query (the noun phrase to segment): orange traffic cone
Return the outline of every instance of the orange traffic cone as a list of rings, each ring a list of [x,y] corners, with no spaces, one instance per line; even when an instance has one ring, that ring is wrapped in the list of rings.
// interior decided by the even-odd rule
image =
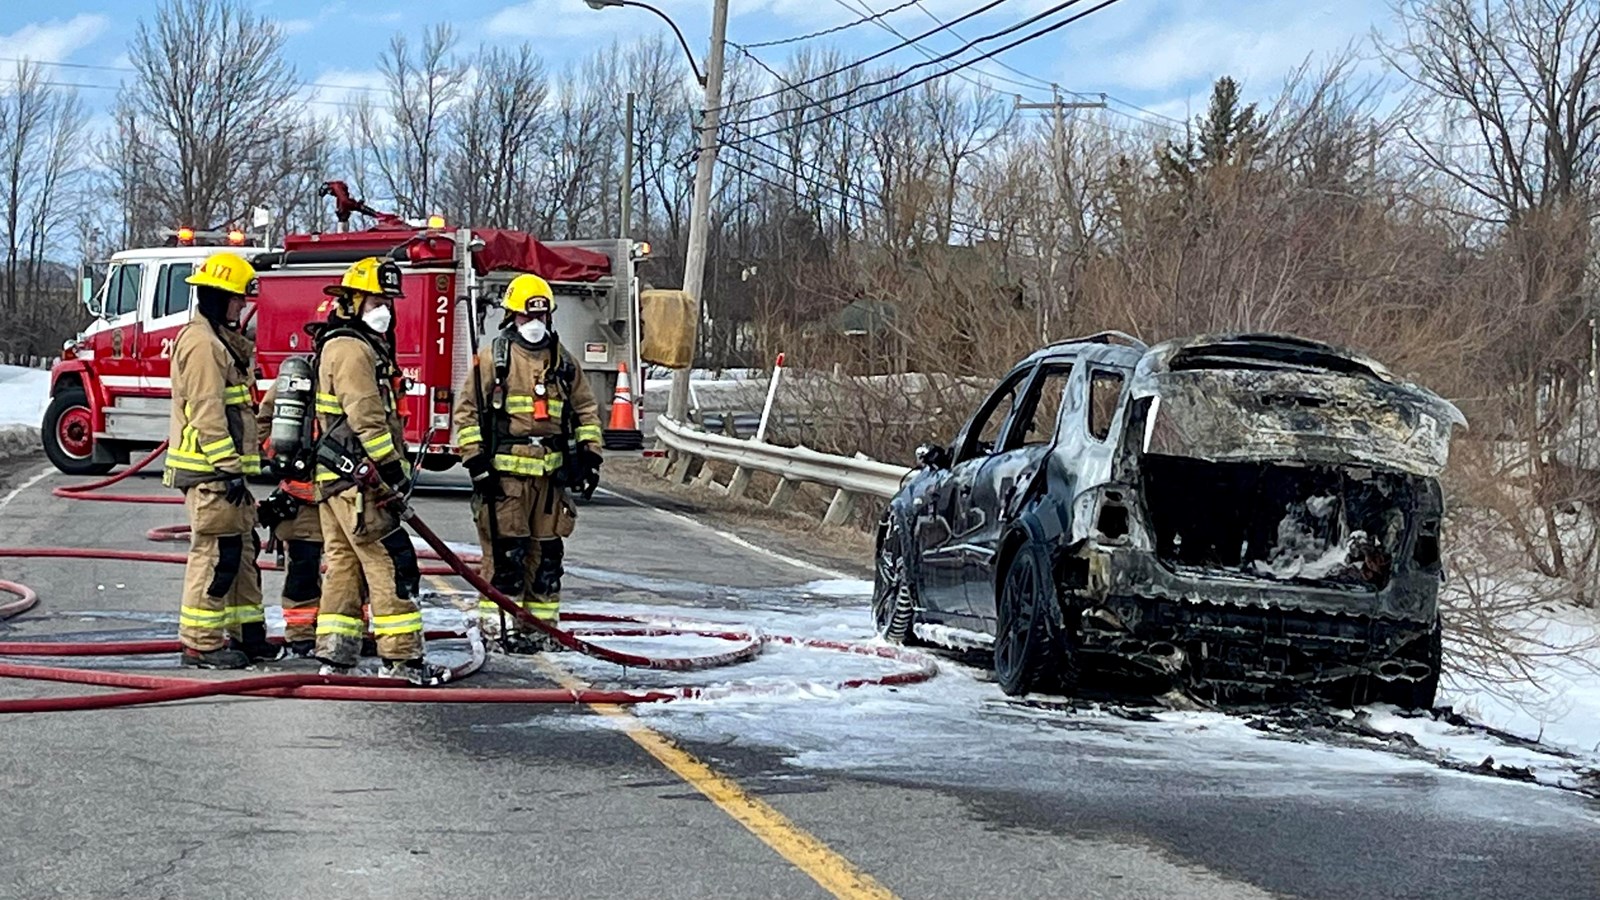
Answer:
[[[608,449],[621,449],[625,450],[642,449],[643,437],[639,430],[631,395],[631,381],[626,364],[619,361],[616,388],[613,396],[609,423],[604,435],[604,446]]]

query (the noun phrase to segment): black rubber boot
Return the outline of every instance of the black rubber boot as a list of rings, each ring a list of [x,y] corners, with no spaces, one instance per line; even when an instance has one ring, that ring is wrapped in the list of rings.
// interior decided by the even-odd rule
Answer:
[[[421,659],[413,660],[384,660],[377,676],[385,678],[402,678],[417,687],[432,687],[441,685],[449,681],[451,670],[428,663]]]
[[[250,663],[249,657],[241,651],[227,647],[206,651],[185,647],[182,652],[182,666],[188,668],[211,669],[242,669],[248,667]]]
[[[285,649],[267,640],[264,623],[257,622],[241,625],[241,637],[237,644],[237,649],[245,655],[251,663],[276,661],[285,655]]]
[[[301,659],[308,659],[315,656],[315,641],[311,639],[289,641],[286,645],[286,658]]]

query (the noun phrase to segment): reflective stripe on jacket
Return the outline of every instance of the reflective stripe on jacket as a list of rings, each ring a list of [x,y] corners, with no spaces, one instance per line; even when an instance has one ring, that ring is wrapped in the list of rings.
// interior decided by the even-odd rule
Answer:
[[[572,444],[589,444],[598,452],[602,439],[598,405],[581,369],[566,350],[557,346],[557,351],[573,372],[570,395],[556,377],[553,354],[550,348],[532,348],[519,340],[511,339],[508,370],[504,380],[504,412],[497,415],[500,439],[510,439],[497,446],[492,465],[499,472],[525,477],[542,477],[554,474],[562,465],[562,453],[547,450],[538,439],[561,436],[566,405],[570,402],[576,422]],[[458,448],[464,459],[483,453],[483,437],[473,385],[469,382],[462,391],[454,412]],[[495,370],[492,342],[481,348],[476,361],[482,380],[486,402],[492,403]],[[543,386],[548,418],[534,418],[539,385]]]
[[[259,474],[261,464],[254,421],[255,410],[249,380],[251,373],[235,360],[210,322],[196,317],[182,328],[174,342],[171,357],[172,400],[164,484],[183,489],[236,474]],[[248,366],[252,356],[252,346],[240,335],[234,343]]]
[[[341,335],[330,338],[320,349],[315,404],[321,433],[356,458],[366,457],[376,464],[382,464],[397,455],[404,459],[404,427],[391,384],[379,375],[380,358],[375,348],[362,337]],[[326,497],[352,486],[336,472],[319,465],[315,476]]]

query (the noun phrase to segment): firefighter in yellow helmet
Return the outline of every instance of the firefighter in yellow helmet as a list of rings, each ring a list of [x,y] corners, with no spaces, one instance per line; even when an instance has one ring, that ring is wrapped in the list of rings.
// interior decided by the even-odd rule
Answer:
[[[382,676],[402,678],[418,686],[438,685],[449,679],[449,671],[424,662],[423,621],[417,601],[420,577],[416,553],[394,507],[383,505],[384,491],[359,485],[322,461],[334,450],[350,461],[370,460],[388,490],[406,495],[410,479],[399,407],[404,391],[393,349],[393,303],[401,294],[401,273],[396,264],[370,256],[351,265],[339,285],[326,287],[328,321],[307,326],[316,346],[316,414],[321,437],[316,478],[322,501],[318,507],[326,557],[326,572],[316,624],[315,652],[326,674],[347,674],[358,660],[363,635],[362,588],[367,590]]]
[[[255,272],[250,263],[234,253],[220,252],[209,257],[186,281],[195,287],[197,314],[180,330],[171,350],[172,404],[163,484],[181,489],[192,534],[178,622],[183,664],[188,667],[233,669],[277,657],[279,650],[266,640],[259,570],[255,504],[245,478],[260,471],[251,382],[254,368],[253,346],[238,330],[240,314],[254,286]]]
[[[598,406],[581,369],[560,343],[551,323],[556,301],[548,283],[534,274],[521,274],[510,282],[500,303],[507,314],[500,334],[476,356],[475,387],[464,390],[454,413],[460,454],[473,482],[473,507],[483,551],[483,573],[493,586],[548,623],[558,625],[565,538],[572,533],[577,513],[567,490],[590,495],[598,483],[601,437]],[[525,652],[560,649],[544,634],[525,627],[500,635],[506,650]],[[479,606],[486,630],[494,634],[500,610],[485,598]]]

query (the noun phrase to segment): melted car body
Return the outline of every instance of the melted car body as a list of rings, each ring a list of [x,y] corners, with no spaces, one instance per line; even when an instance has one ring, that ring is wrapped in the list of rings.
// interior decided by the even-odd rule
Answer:
[[[1466,423],[1455,407],[1424,388],[1402,382],[1375,361],[1327,345],[1281,335],[1205,336],[1148,347],[1124,335],[1107,333],[1044,347],[1012,369],[948,447],[930,447],[883,517],[874,612],[880,632],[891,639],[993,647],[997,679],[1007,692],[1072,689],[1083,672],[1169,683],[1215,700],[1265,699],[1314,693],[1336,700],[1384,699],[1406,706],[1431,705],[1439,674],[1442,494],[1437,479],[1447,463],[1451,430]]]

